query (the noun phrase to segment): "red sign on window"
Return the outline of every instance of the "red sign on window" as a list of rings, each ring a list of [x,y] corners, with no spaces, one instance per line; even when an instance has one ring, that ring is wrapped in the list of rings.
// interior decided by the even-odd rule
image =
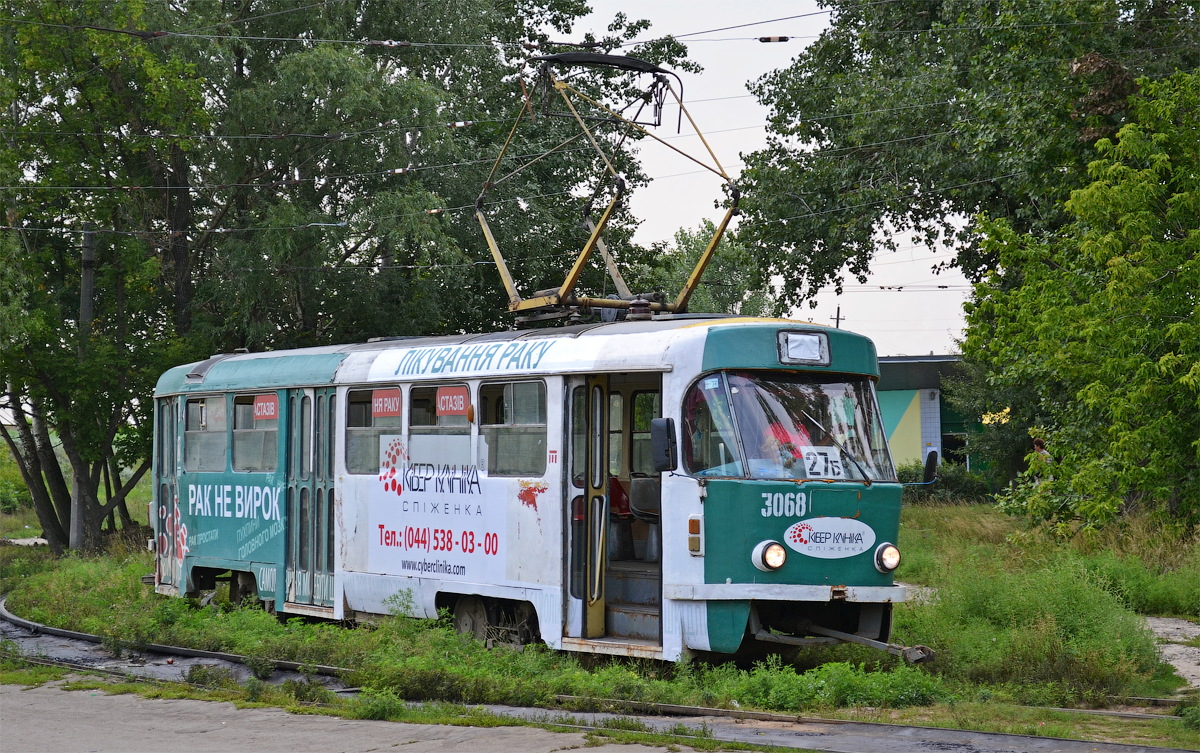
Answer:
[[[254,399],[254,420],[270,420],[278,418],[278,400],[276,395],[257,395]]]
[[[372,390],[372,417],[399,417],[401,413],[401,398],[399,389]]]
[[[436,396],[436,416],[450,416],[467,415],[467,410],[469,403],[469,397],[468,388],[461,386],[455,387],[439,387]]]

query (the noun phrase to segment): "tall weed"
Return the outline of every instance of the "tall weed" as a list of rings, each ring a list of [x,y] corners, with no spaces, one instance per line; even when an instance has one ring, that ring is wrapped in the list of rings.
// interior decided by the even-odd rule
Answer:
[[[866,672],[862,666],[845,663],[829,663],[800,674],[783,665],[777,657],[772,657],[742,675],[738,695],[755,706],[788,711],[818,708],[835,708],[853,706],[865,706],[898,708],[931,704],[947,700],[952,696],[940,679],[918,668],[900,664],[885,672]]]
[[[1087,555],[1079,555],[1079,564],[1093,574],[1098,582],[1130,609],[1143,614],[1189,617],[1200,617],[1200,552],[1193,549],[1190,559],[1167,571],[1161,571],[1137,556],[1121,557],[1111,551],[1102,551]]]
[[[1063,683],[1080,700],[1098,700],[1105,695],[1125,692],[1152,677],[1158,664],[1154,641],[1139,617],[1123,605],[1094,575],[1070,559],[1051,562],[1035,569],[1003,571],[980,563],[961,562],[943,572],[936,597],[927,603],[897,609],[896,624],[899,640],[923,643],[938,651],[938,659],[930,668],[946,677],[978,683]]]

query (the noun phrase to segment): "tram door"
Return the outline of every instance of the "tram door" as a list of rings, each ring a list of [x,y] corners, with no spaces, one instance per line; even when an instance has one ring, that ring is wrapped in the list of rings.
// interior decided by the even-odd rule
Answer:
[[[295,604],[330,608],[333,603],[335,489],[333,469],[334,443],[335,390],[331,389],[288,390],[287,537],[287,602]]]
[[[608,389],[606,376],[591,376],[573,383],[571,394],[571,482],[568,495],[570,566],[570,613],[568,617],[568,632],[576,637],[595,638],[605,636],[605,577],[607,565],[608,492],[607,421]]]
[[[158,423],[155,474],[157,505],[150,512],[155,523],[156,537],[155,552],[157,583],[167,585],[177,584],[178,567],[175,561],[176,544],[174,532],[177,494],[177,465],[176,450],[179,445],[177,433],[177,398],[169,398],[158,401],[157,419]]]

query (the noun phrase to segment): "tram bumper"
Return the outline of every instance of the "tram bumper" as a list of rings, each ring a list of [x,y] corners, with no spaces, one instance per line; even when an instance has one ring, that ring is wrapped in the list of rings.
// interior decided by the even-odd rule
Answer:
[[[935,652],[927,646],[919,645],[909,647],[897,644],[876,640],[859,635],[829,628],[807,622],[804,626],[804,631],[846,642],[854,643],[882,650],[899,657],[910,663],[923,663],[932,661],[936,656]],[[808,638],[777,634],[763,628],[758,620],[757,612],[751,610],[749,629],[752,637],[761,642],[798,646],[812,645],[812,640]]]
[[[799,647],[845,642],[855,643],[879,649],[900,657],[911,663],[932,661],[935,653],[926,646],[906,646],[890,643],[892,605],[906,601],[910,590],[901,584],[886,586],[806,585],[729,583],[715,584],[664,585],[664,598],[688,601],[742,603],[746,638],[762,643]]]
[[[849,586],[754,584],[731,583],[727,584],[664,585],[663,598],[683,600],[710,601],[768,600],[773,601],[815,602],[842,601],[860,603],[902,603],[908,599],[908,590],[904,585],[882,586]]]

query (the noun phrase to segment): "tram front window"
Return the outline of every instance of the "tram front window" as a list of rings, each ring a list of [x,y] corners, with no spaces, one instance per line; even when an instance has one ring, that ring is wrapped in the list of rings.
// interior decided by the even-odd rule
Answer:
[[[822,375],[773,372],[730,372],[704,376],[689,390],[684,403],[684,457],[687,470],[697,476],[839,480],[895,480],[895,473],[887,449],[874,395],[867,378],[825,380]]]

